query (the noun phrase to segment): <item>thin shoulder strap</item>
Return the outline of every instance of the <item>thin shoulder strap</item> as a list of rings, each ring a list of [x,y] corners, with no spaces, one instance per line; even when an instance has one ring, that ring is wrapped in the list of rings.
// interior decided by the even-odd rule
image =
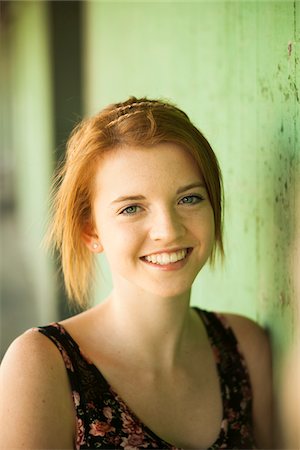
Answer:
[[[231,328],[223,315],[213,312],[203,310],[199,310],[201,316],[203,320],[207,330],[209,337],[213,340],[214,344],[221,347],[225,351],[229,350],[230,351],[237,348],[238,342]]]
[[[233,331],[229,325],[225,317],[221,314],[202,310],[198,310],[206,327],[207,333],[213,346],[217,348],[221,357],[222,372],[229,374],[233,371],[238,373],[245,379],[249,379],[248,371],[244,357],[239,348],[239,344]]]
[[[80,393],[82,389],[81,386],[81,380],[80,380],[78,368],[83,365],[84,362],[78,346],[76,343],[66,331],[59,323],[52,323],[52,324],[45,326],[38,327],[38,331],[40,332],[48,338],[53,342],[60,352],[67,372],[73,396],[74,398],[74,392]]]
[[[225,411],[243,404],[243,409],[238,414],[243,415],[251,422],[252,398],[252,391],[250,379],[245,359],[239,348],[239,345],[234,333],[223,315],[201,310],[198,310],[206,327],[207,333],[214,351],[217,356],[217,364],[220,376],[220,381],[225,393]]]

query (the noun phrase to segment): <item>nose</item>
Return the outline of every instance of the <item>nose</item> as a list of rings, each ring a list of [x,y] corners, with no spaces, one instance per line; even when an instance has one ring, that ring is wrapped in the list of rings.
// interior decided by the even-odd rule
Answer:
[[[160,210],[153,214],[151,218],[150,233],[150,238],[155,241],[164,241],[170,243],[185,235],[185,226],[182,219],[176,212],[177,211],[163,209],[165,210]]]

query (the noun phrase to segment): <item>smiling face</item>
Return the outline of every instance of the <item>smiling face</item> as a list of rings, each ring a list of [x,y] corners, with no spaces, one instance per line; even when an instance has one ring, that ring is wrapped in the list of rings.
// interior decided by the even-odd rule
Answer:
[[[86,241],[92,251],[99,251],[92,248],[95,241],[100,243],[109,263],[115,288],[145,292],[162,297],[177,296],[189,292],[194,279],[209,257],[214,243],[214,215],[199,168],[190,154],[176,145],[168,143],[149,148],[118,148],[107,153],[100,162],[96,177],[93,211],[95,228]]]

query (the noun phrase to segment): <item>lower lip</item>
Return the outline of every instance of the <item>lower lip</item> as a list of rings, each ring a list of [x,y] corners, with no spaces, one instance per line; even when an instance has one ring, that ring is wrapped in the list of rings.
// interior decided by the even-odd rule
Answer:
[[[162,265],[150,262],[144,259],[142,259],[140,260],[149,266],[162,271],[173,271],[178,270],[185,266],[192,251],[192,248],[189,248],[187,254],[184,259],[180,260],[176,262]]]

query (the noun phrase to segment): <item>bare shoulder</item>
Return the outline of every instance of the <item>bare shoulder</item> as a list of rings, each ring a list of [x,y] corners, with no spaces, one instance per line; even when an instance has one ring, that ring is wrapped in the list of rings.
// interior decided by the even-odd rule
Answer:
[[[6,449],[19,448],[33,449],[42,448],[73,448],[74,415],[71,394],[67,376],[63,361],[58,350],[51,341],[36,330],[30,330],[22,335],[13,342],[7,352],[1,364],[0,377],[1,404],[0,409],[0,419],[2,426],[2,430],[0,438],[0,448]]]
[[[222,314],[235,335],[238,342],[239,349],[245,360],[249,374],[253,395],[253,413],[254,429],[257,442],[260,448],[268,449],[272,448],[273,409],[272,364],[271,346],[268,334],[264,329],[252,320],[242,316],[233,314]]]

